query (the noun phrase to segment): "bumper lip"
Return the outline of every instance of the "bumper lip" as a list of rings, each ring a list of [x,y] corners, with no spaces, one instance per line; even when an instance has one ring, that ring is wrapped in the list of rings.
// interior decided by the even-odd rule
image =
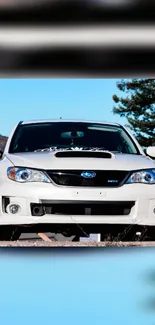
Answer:
[[[11,225],[27,227],[32,227],[35,225],[40,225],[47,224],[55,226],[53,225],[65,225],[66,227],[70,225],[78,226],[85,225],[90,225],[95,226],[99,225],[104,227],[105,225],[109,225],[113,226],[117,225],[136,226],[136,225],[143,226],[155,226],[155,220],[153,223],[152,220],[147,219],[141,220],[135,217],[134,215],[133,217],[129,216],[125,217],[121,216],[114,217],[116,216],[93,216],[86,218],[86,216],[72,215],[68,216],[64,215],[57,215],[53,217],[53,215],[46,215],[42,217],[36,217],[19,215],[14,218],[13,216],[4,215],[1,219],[0,222],[0,226],[7,225]],[[95,217],[95,221],[94,223],[94,219]]]
[[[116,224],[119,225],[123,224],[130,225],[135,225],[140,224],[142,225],[144,223],[139,223],[137,219],[130,216],[104,216],[92,215],[94,216],[78,215],[46,215],[39,217],[27,216],[21,215],[15,216],[4,214],[0,221],[0,225],[10,225],[27,226],[31,226],[39,224],[49,224],[70,225],[83,225],[81,224],[88,225],[101,225],[103,226],[107,224],[112,225]]]
[[[63,224],[67,225],[66,226],[70,224],[75,225],[83,225],[81,224],[90,225],[101,225],[103,226],[107,224],[111,225],[122,225],[122,224],[134,226],[135,225],[155,226],[155,215],[153,216],[149,213],[150,209],[150,201],[142,202],[141,200],[139,208],[139,202],[137,201],[131,210],[129,215],[88,215],[84,214],[79,215],[65,214],[45,214],[41,216],[32,216],[29,208],[31,203],[31,199],[28,203],[26,199],[21,203],[25,204],[25,209],[21,213],[14,215],[8,214],[1,211],[0,218],[0,225],[7,225],[30,226],[42,224]],[[154,198],[152,206],[155,206],[155,200]],[[29,209],[29,213],[27,213],[27,208]],[[144,204],[145,212],[143,206]],[[56,201],[59,202],[61,201]]]
[[[28,225],[48,223],[49,224],[57,224],[55,223],[64,224],[74,223],[85,224],[122,224],[155,225],[155,214],[152,212],[155,207],[155,186],[146,185],[145,187],[138,184],[134,185],[126,185],[116,189],[110,189],[108,190],[104,188],[100,189],[81,189],[77,188],[69,189],[51,186],[50,188],[48,183],[38,186],[36,184],[25,186],[22,184],[12,184],[4,183],[0,189],[0,200],[3,197],[7,197],[11,198],[11,203],[15,203],[20,204],[23,208],[19,215],[9,215],[3,212],[0,204],[0,225],[11,224],[16,225]],[[41,217],[35,217],[31,215],[30,206],[31,203],[39,204],[46,203],[50,203],[54,202],[58,204],[65,203],[86,203],[93,204],[97,203],[99,204],[104,202],[108,204],[111,202],[122,202],[135,202],[135,205],[129,215],[113,216],[107,215],[101,216],[91,215],[45,215]]]

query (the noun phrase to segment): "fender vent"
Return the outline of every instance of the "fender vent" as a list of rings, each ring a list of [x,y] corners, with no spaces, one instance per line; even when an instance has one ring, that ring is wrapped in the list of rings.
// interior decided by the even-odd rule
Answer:
[[[60,158],[99,158],[110,159],[112,158],[112,154],[107,152],[103,152],[87,151],[89,152],[83,151],[66,151],[62,152],[57,152],[55,155],[55,157]]]

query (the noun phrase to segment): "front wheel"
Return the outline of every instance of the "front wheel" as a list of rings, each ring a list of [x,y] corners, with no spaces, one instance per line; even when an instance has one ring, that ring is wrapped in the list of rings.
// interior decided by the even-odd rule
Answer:
[[[72,242],[79,242],[80,241],[80,237],[81,236],[77,235],[72,239]]]
[[[0,241],[17,241],[19,238],[21,234],[21,231],[19,227],[5,226],[0,226]]]

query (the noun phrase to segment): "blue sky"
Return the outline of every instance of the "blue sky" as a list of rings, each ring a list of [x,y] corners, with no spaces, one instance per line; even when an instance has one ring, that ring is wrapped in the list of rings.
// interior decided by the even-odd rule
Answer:
[[[16,123],[22,120],[57,118],[64,117],[62,118],[81,119],[115,121],[123,124],[127,121],[112,113],[113,104],[112,95],[118,92],[116,85],[117,79],[0,79],[0,109],[1,113],[0,126],[0,133],[4,135],[8,135]]]

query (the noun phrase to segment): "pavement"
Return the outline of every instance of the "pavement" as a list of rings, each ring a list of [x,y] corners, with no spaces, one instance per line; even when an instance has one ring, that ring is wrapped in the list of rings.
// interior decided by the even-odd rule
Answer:
[[[4,242],[6,241],[0,242],[0,247],[90,247],[109,247],[113,248],[130,247],[155,247],[155,242],[81,242],[61,241],[55,241],[47,242],[36,240],[20,240],[16,242]]]
[[[52,241],[56,241],[57,243],[57,241],[62,242],[67,241],[71,242],[74,237],[75,236],[71,237],[64,237],[63,235],[59,234],[49,233],[45,233]],[[24,233],[20,236],[19,241],[23,242],[21,241],[42,241],[42,240],[37,234],[33,233]]]

